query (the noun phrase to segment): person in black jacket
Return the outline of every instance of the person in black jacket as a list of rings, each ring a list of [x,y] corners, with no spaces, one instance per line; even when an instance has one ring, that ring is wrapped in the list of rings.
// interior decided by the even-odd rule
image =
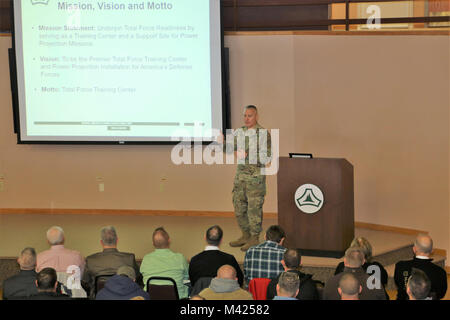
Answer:
[[[196,282],[201,278],[206,277],[214,278],[217,274],[217,270],[224,265],[231,265],[236,271],[239,285],[242,287],[244,281],[244,277],[240,267],[233,255],[220,251],[220,247],[223,236],[223,231],[220,226],[215,225],[207,229],[205,238],[207,245],[204,251],[196,255],[190,260],[189,269],[189,277],[191,286],[194,287]]]
[[[318,300],[319,298],[317,289],[315,283],[312,279],[312,275],[303,273],[299,271],[300,266],[301,262],[301,256],[298,250],[294,249],[287,249],[284,254],[283,259],[281,262],[286,272],[290,272],[298,274],[300,280],[299,291],[296,298],[300,300]],[[276,286],[278,283],[281,273],[274,279],[272,279],[268,286],[267,291],[267,300],[271,300],[277,295]]]
[[[388,274],[386,270],[383,265],[376,261],[373,261],[372,252],[372,247],[370,243],[366,238],[362,237],[357,237],[351,243],[350,247],[360,247],[364,253],[365,261],[362,267],[367,273],[368,267],[372,266],[377,267],[380,272],[380,278],[381,284],[385,287],[387,286],[388,278]],[[344,271],[345,265],[344,267],[344,262],[340,262],[337,267],[334,274],[336,275]]]
[[[58,284],[57,279],[57,274],[55,269],[51,268],[44,268],[37,274],[35,282],[37,287],[37,294],[32,295],[28,297],[20,298],[16,298],[23,301],[23,299],[30,300],[73,300],[67,295],[65,295],[58,292],[57,291]]]
[[[440,300],[445,296],[447,289],[447,278],[446,271],[442,268],[433,263],[430,257],[433,249],[433,242],[430,236],[426,235],[418,235],[413,248],[414,254],[414,258],[411,260],[397,262],[395,266],[394,280],[398,290],[397,293],[397,300],[407,300],[408,296],[406,290],[406,285],[412,272],[412,268],[420,269],[425,273],[431,282],[430,298]]]
[[[36,263],[36,252],[34,248],[26,247],[28,248],[23,249],[20,255],[17,260],[20,267],[20,273],[5,280],[3,284],[3,300],[5,300],[17,297],[27,297],[38,293],[37,288],[35,282],[37,274],[35,271]]]

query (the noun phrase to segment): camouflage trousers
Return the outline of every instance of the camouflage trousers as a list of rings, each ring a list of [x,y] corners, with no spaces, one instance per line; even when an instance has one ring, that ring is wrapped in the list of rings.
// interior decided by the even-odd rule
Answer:
[[[235,214],[238,224],[242,231],[250,233],[252,236],[256,236],[260,234],[262,229],[262,221],[263,213],[262,209],[266,192],[266,175],[255,175],[237,174],[234,181],[234,186],[232,191]]]

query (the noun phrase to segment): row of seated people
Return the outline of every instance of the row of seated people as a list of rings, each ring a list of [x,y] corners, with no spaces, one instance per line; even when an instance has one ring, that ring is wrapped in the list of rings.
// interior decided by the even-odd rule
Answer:
[[[362,286],[357,295],[361,299],[389,299],[384,289],[387,283],[387,272],[381,264],[372,260],[372,249],[370,243],[364,238],[355,239],[345,254],[344,261],[337,266],[335,275],[327,281],[320,295],[317,288],[320,281],[313,280],[311,275],[301,272],[301,256],[298,250],[282,247],[286,235],[280,226],[274,225],[267,229],[264,242],[248,249],[245,255],[243,273],[234,256],[220,250],[224,231],[216,225],[209,228],[206,232],[205,238],[207,245],[204,251],[191,258],[189,263],[182,254],[174,252],[170,249],[170,238],[166,230],[161,227],[154,230],[152,238],[155,250],[144,257],[139,268],[133,253],[119,252],[117,248],[118,238],[115,228],[111,226],[105,227],[101,230],[101,244],[104,251],[88,256],[85,260],[79,252],[64,247],[64,231],[59,227],[51,227],[46,234],[51,248],[36,255],[34,248],[27,248],[22,251],[18,259],[21,271],[18,275],[6,280],[3,285],[3,299],[34,296],[38,293],[39,274],[46,269],[44,274],[55,272],[57,279],[56,292],[65,293],[73,297],[87,297],[91,299],[127,299],[138,291],[143,299],[149,299],[147,292],[147,281],[154,276],[172,278],[175,282],[179,299],[185,299],[195,296],[211,299],[209,292],[231,293],[237,290],[252,291],[253,295],[247,297],[256,298],[257,288],[253,287],[256,279],[266,279],[262,299],[271,299],[277,296],[286,296],[285,292],[296,293],[293,297],[300,300],[333,299],[341,299],[342,295],[339,289],[342,283],[344,295],[351,291],[344,290],[345,285],[356,281]],[[435,265],[429,257],[432,251],[432,239],[427,235],[419,235],[415,243],[414,250],[415,256],[413,260],[397,262],[395,273],[395,280],[398,290],[397,299],[402,300],[410,298],[408,287],[411,274],[424,278],[429,291],[426,296],[441,300],[447,289],[446,271]],[[298,292],[282,288],[292,288],[292,277],[282,276],[290,286],[279,280],[284,272],[298,278]],[[102,291],[97,293],[95,280],[104,274],[110,277]],[[280,282],[282,294],[278,294],[277,286]],[[168,284],[161,280],[153,284]],[[218,285],[228,283],[220,290]]]

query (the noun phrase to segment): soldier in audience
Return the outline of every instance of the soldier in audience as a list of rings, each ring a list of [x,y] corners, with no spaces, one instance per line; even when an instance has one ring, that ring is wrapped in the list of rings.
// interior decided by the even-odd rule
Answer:
[[[430,258],[433,250],[433,239],[428,235],[419,234],[416,239],[413,248],[414,254],[414,258],[411,260],[397,262],[395,266],[394,278],[397,289],[397,300],[404,300],[409,299],[406,290],[406,285],[411,274],[412,268],[420,269],[425,273],[431,282],[431,287],[430,296],[434,299],[441,299],[445,296],[447,289],[447,275],[445,270],[432,262],[433,258]]]
[[[94,298],[95,292],[94,288],[95,284],[95,278],[101,275],[113,275],[117,273],[118,268],[124,265],[132,267],[135,271],[136,275],[136,283],[143,287],[142,276],[139,271],[139,268],[136,262],[135,256],[133,253],[121,252],[117,250],[118,240],[119,240],[115,229],[113,226],[107,226],[101,229],[101,238],[100,243],[104,251],[90,255],[86,259],[86,265],[82,280],[82,283],[84,287],[89,294],[90,298]]]
[[[85,260],[79,251],[71,250],[64,247],[65,237],[64,232],[62,228],[57,226],[52,226],[47,232],[47,240],[51,247],[50,249],[42,252],[37,255],[37,262],[36,271],[38,272],[44,268],[49,267],[54,269],[58,272],[66,272],[67,268],[72,265],[75,265],[79,267],[81,272],[83,272],[85,265]]]
[[[188,270],[188,264],[186,258],[180,253],[176,253],[170,250],[170,239],[169,235],[163,227],[159,227],[154,231],[152,239],[155,250],[149,254],[145,255],[141,264],[140,270],[143,276],[145,287],[146,288],[148,279],[153,276],[168,277],[173,279],[176,283],[180,299],[188,298],[188,287],[184,283],[189,279]],[[151,284],[168,284],[168,281],[155,281]]]
[[[5,280],[3,284],[3,300],[11,299],[17,297],[27,297],[37,293],[37,288],[35,282],[37,274],[35,271],[36,263],[36,253],[34,248],[26,247],[28,248],[23,249],[18,258],[17,261],[20,267],[20,273]]]

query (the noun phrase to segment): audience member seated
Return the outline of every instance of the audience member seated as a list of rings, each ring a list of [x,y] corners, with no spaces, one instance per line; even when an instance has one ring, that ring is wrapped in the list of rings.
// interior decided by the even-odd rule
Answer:
[[[132,267],[128,266],[122,266],[117,270],[117,274],[112,277],[106,281],[104,288],[99,291],[96,296],[96,300],[129,300],[133,298],[139,297],[143,297],[145,300],[149,300],[149,295],[147,292],[143,291],[141,287],[135,283],[136,277],[135,271]]]
[[[300,279],[296,273],[288,272],[283,272],[280,276],[278,282],[276,286],[276,290],[277,294],[272,300],[297,300],[296,295],[297,297],[299,293]]]
[[[144,256],[140,269],[143,276],[145,287],[146,288],[148,278],[156,276],[172,278],[176,283],[180,300],[188,297],[188,288],[184,283],[184,281],[189,279],[188,270],[188,263],[184,256],[180,253],[176,253],[170,250],[170,237],[164,228],[160,227],[155,230],[152,237],[153,245],[155,249],[154,251]],[[165,285],[171,283],[158,280],[151,283],[153,284],[160,285]]]
[[[96,276],[103,275],[109,275],[116,274],[118,268],[124,265],[132,267],[135,271],[136,275],[136,282],[143,288],[142,280],[142,276],[139,272],[139,268],[137,264],[133,253],[120,252],[117,248],[118,240],[117,234],[115,228],[112,226],[108,226],[101,229],[101,239],[100,241],[103,251],[89,256],[86,259],[86,265],[82,280],[86,288],[89,293],[90,298],[94,298],[94,288]]]
[[[44,268],[38,273],[35,280],[35,284],[37,288],[37,293],[28,297],[24,298],[16,298],[22,300],[22,299],[31,300],[71,300],[71,298],[67,295],[62,294],[56,291],[58,286],[56,270],[52,268]]]
[[[447,289],[447,278],[446,271],[442,268],[433,263],[430,257],[433,249],[433,241],[431,237],[427,235],[418,235],[413,248],[414,256],[413,260],[401,261],[397,262],[395,266],[394,279],[398,290],[397,293],[397,300],[407,300],[408,296],[406,292],[406,285],[411,274],[412,268],[420,269],[425,273],[431,282],[431,290],[430,294],[433,299],[441,299],[445,296]]]
[[[338,290],[340,297],[341,295],[341,300],[359,300],[359,295],[362,291],[362,287],[358,279],[351,273],[345,273],[341,278],[339,282]]]
[[[223,235],[223,231],[218,224],[209,228],[206,232],[205,238],[207,245],[204,251],[192,257],[189,266],[189,277],[191,286],[193,287],[198,279],[205,277],[215,277],[218,269],[222,266],[226,264],[233,266],[237,273],[238,281],[241,287],[243,284],[243,274],[234,256],[219,250],[222,242]]]
[[[199,296],[203,297],[206,300],[253,300],[253,297],[251,293],[241,288],[238,282],[236,271],[232,266],[228,265],[224,265],[217,270],[217,276],[211,280],[210,286],[199,293]]]
[[[300,280],[299,294],[295,297],[300,300],[318,300],[318,294],[315,282],[312,279],[312,275],[303,273],[299,271],[301,260],[301,256],[298,250],[294,249],[289,249],[285,251],[283,259],[282,258],[281,263],[286,273],[287,272],[297,274]],[[267,288],[267,300],[271,300],[275,297],[276,293],[276,287],[280,276],[282,273],[277,277],[272,279]]]
[[[345,268],[343,272],[336,275],[329,279],[326,283],[323,292],[323,300],[340,300],[341,298],[338,291],[339,282],[343,275],[347,273],[352,273],[359,281],[362,288],[360,296],[360,300],[386,300],[387,298],[381,281],[376,282],[374,288],[370,287],[373,283],[372,279],[369,279],[369,275],[365,272],[362,266],[364,262],[364,252],[358,247],[351,247],[346,250],[344,261]]]
[[[264,237],[265,242],[249,248],[245,254],[244,263],[244,276],[247,284],[254,278],[265,278],[272,279],[278,276],[284,269],[281,263],[286,248],[282,246],[285,239],[285,232],[279,225],[273,225],[268,228]]]
[[[422,270],[413,268],[410,276],[407,283],[406,288],[407,293],[410,300],[433,300],[430,296],[431,286],[431,282],[427,276]]]
[[[36,263],[36,253],[34,248],[28,248],[23,249],[20,255],[17,260],[20,267],[20,271],[19,274],[15,275],[4,281],[3,286],[3,300],[11,299],[17,297],[27,297],[37,293],[37,288],[35,283],[37,274],[35,271]]]
[[[51,247],[50,249],[42,252],[37,255],[37,260],[36,273],[47,267],[52,268],[56,270],[56,272],[66,272],[68,267],[72,265],[78,266],[82,274],[85,266],[85,260],[81,254],[77,251],[68,249],[64,247],[65,238],[63,229],[57,226],[52,226],[47,232],[47,240]]]
[[[372,252],[372,247],[370,243],[366,238],[362,237],[356,237],[352,242],[349,247],[360,247],[364,254],[365,259],[364,263],[362,267],[367,273],[367,268],[370,266],[377,266],[381,273],[381,282],[385,287],[388,281],[388,274],[386,270],[383,265],[376,261],[373,261]],[[338,264],[338,265],[335,271],[335,275],[339,273],[343,272],[345,267],[343,262]]]

